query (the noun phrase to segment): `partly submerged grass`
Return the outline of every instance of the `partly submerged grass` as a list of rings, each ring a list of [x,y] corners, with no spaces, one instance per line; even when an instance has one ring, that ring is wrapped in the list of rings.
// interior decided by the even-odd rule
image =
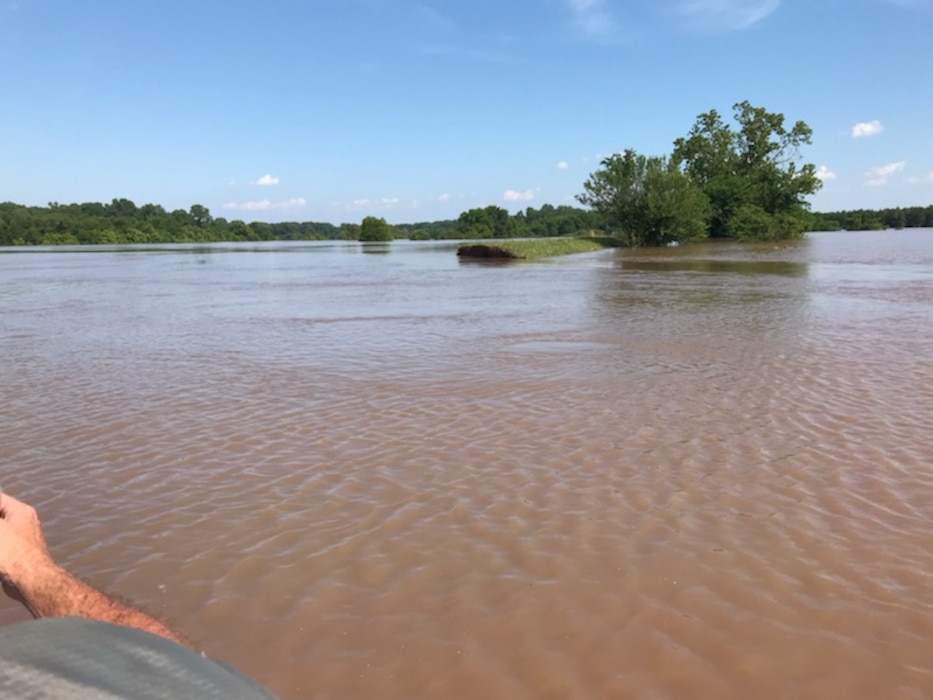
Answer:
[[[582,253],[595,251],[612,245],[612,239],[602,238],[541,238],[516,240],[500,239],[490,243],[463,245],[458,250],[458,254],[467,257],[486,257],[510,259],[535,259]]]

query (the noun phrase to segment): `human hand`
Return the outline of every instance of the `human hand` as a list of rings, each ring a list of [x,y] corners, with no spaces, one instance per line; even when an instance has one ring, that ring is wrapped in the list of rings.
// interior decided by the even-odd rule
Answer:
[[[5,493],[0,493],[0,581],[6,594],[15,600],[23,602],[19,590],[22,584],[54,565],[48,550],[37,514],[33,507]]]

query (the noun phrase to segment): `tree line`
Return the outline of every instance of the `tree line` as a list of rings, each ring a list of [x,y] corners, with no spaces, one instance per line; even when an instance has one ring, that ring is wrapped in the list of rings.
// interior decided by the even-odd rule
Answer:
[[[539,210],[531,207],[514,215],[498,206],[472,209],[453,220],[390,225],[383,218],[366,216],[361,223],[283,222],[276,223],[250,222],[213,217],[207,207],[196,203],[186,210],[167,211],[158,204],[137,205],[129,199],[114,199],[111,203],[50,204],[46,207],[26,206],[10,202],[0,203],[0,246],[36,245],[133,244],[323,240],[352,240],[375,241],[408,238],[415,240],[443,239],[567,236],[601,228],[599,215],[576,207],[544,205]]]
[[[733,105],[733,126],[714,110],[699,115],[688,134],[675,140],[670,154],[647,156],[630,149],[606,157],[584,183],[578,201],[587,208],[545,205],[511,214],[499,205],[469,209],[454,220],[391,225],[381,217],[367,216],[359,223],[280,222],[276,223],[233,221],[214,216],[202,205],[168,211],[158,204],[137,205],[126,198],[104,203],[61,204],[53,202],[46,207],[29,207],[10,202],[0,203],[0,245],[113,244],[315,240],[472,239],[598,235],[615,237],[621,245],[652,246],[714,238],[745,240],[795,239],[808,230],[855,230],[933,226],[933,206],[813,214],[806,199],[821,187],[814,164],[800,162],[802,147],[811,144],[812,130],[802,120],[788,126],[782,114],[769,112],[746,101]]]
[[[472,209],[462,213],[458,219],[390,225],[380,218],[367,216],[361,224],[310,222],[248,223],[212,217],[206,207],[194,205],[188,210],[165,211],[161,206],[150,204],[138,206],[124,198],[107,204],[91,203],[64,205],[53,203],[46,207],[29,207],[8,202],[0,203],[0,246],[107,244],[328,240],[392,240],[396,238],[418,240],[557,237],[610,233],[603,216],[595,210],[545,204],[538,209],[529,207],[512,215],[498,205]],[[857,230],[879,230],[889,228],[933,227],[933,209],[932,205],[925,207],[810,213],[804,229],[811,231]]]
[[[860,230],[872,230],[914,228],[933,228],[933,205],[923,207],[890,208],[878,210],[861,210],[818,213],[813,213],[810,230],[815,231]]]
[[[304,222],[287,222],[272,224],[261,222],[246,223],[240,220],[229,221],[220,217],[214,218],[206,207],[196,204],[185,210],[167,211],[158,204],[137,205],[129,199],[115,199],[109,204],[95,202],[65,205],[53,202],[46,207],[29,207],[9,202],[0,203],[0,245],[117,244],[324,239],[341,237],[341,228],[328,223]]]

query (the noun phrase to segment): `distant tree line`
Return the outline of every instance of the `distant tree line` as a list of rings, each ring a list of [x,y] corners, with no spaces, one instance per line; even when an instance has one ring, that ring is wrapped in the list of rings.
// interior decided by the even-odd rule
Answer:
[[[48,207],[29,207],[8,202],[0,203],[0,245],[107,244],[287,240],[305,240],[340,238],[354,233],[328,223],[286,222],[272,224],[261,222],[246,223],[240,220],[229,221],[221,217],[213,218],[206,207],[195,203],[188,210],[178,209],[170,212],[155,204],[138,205],[127,199],[114,199],[110,204],[96,203],[66,204],[50,203]]]
[[[890,208],[879,210],[864,210],[844,211],[812,214],[810,230],[817,231],[858,230],[880,230],[890,228],[896,229],[911,228],[933,228],[933,205],[925,207]]]
[[[496,206],[468,210],[456,220],[390,225],[382,218],[366,216],[360,224],[346,223],[339,225],[316,222],[249,223],[212,216],[206,207],[196,204],[185,210],[168,211],[156,204],[137,205],[128,199],[115,199],[110,203],[50,204],[46,207],[29,207],[9,202],[0,203],[0,246],[41,245],[121,244],[322,240],[348,240],[381,241],[403,238],[418,240],[475,238],[560,236],[575,235],[600,228],[600,216],[594,212],[568,206],[556,207],[546,204],[537,210],[530,207],[513,215]]]
[[[249,223],[212,216],[203,204],[169,211],[156,204],[137,205],[128,199],[114,199],[109,203],[51,204],[46,207],[30,207],[8,202],[0,203],[0,245],[117,244],[323,240],[388,241],[398,237],[416,240],[443,239],[528,238],[591,235],[613,236],[623,245],[660,245],[706,239],[773,240],[799,237],[807,230],[862,230],[933,226],[933,206],[823,213],[812,213],[805,198],[820,188],[814,164],[798,164],[800,147],[810,144],[812,131],[802,120],[785,127],[784,116],[743,102],[734,105],[734,128],[714,110],[700,115],[687,136],[676,139],[671,155],[644,156],[631,149],[608,156],[583,184],[584,192],[576,198],[588,208],[545,205],[511,214],[499,205],[469,209],[454,220],[391,225],[382,218],[367,215],[360,223],[335,224],[314,222]]]

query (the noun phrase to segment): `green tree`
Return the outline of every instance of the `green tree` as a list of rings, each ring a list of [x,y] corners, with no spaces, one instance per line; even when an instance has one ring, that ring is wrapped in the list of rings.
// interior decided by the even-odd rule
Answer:
[[[509,215],[508,210],[494,205],[483,208],[476,208],[463,212],[458,219],[457,226],[458,233],[461,238],[481,239],[486,238],[508,238],[522,235],[524,231],[524,222]]]
[[[458,236],[465,239],[484,239],[493,237],[493,223],[487,210],[482,208],[475,208],[463,212],[459,215],[457,226]]]
[[[109,214],[113,216],[134,217],[137,212],[137,207],[133,201],[123,198],[118,199],[114,198],[108,208]]]
[[[202,205],[198,204],[192,204],[189,210],[189,215],[196,226],[200,228],[206,228],[211,224],[212,218],[208,209]]]
[[[662,245],[675,241],[686,242],[706,237],[711,205],[706,196],[692,181],[689,176],[672,165],[667,157],[647,157],[629,149],[623,153],[610,156],[602,161],[602,168],[591,174],[584,184],[585,193],[578,195],[579,201],[590,206],[602,216],[607,225],[624,244],[629,246]]]
[[[803,234],[809,220],[806,196],[814,194],[822,186],[813,164],[798,165],[801,146],[810,144],[813,130],[801,120],[788,129],[783,114],[773,113],[744,101],[733,106],[737,130],[730,127],[715,110],[700,115],[688,135],[675,141],[672,162],[688,174],[707,196],[712,207],[710,236],[748,239],[796,238]]]
[[[391,226],[384,219],[371,216],[366,216],[362,222],[360,228],[359,240],[364,242],[383,241],[389,241],[393,240],[393,235]]]
[[[253,232],[247,224],[241,220],[235,220],[230,222],[226,229],[226,240],[233,241],[246,241],[253,240]]]
[[[342,223],[339,228],[340,234],[340,238],[344,240],[359,240],[360,236],[360,225],[351,223]]]

